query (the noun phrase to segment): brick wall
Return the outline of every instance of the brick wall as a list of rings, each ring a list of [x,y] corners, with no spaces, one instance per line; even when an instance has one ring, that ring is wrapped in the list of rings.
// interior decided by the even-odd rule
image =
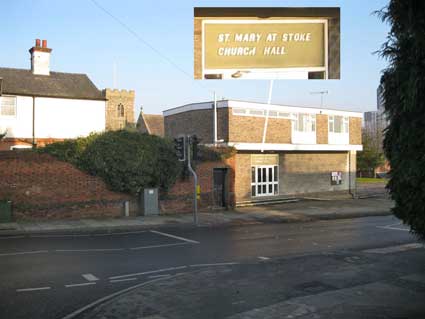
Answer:
[[[164,122],[165,136],[170,137],[175,137],[181,134],[195,134],[202,139],[201,143],[208,144],[213,143],[213,109],[208,109],[204,110],[197,110],[185,112],[167,116],[164,117]],[[217,136],[219,140],[222,139],[227,142],[229,133],[228,130],[229,112],[228,108],[219,108],[217,111]]]
[[[221,161],[200,163],[196,165],[196,170],[198,177],[198,183],[201,189],[201,197],[198,203],[198,206],[201,211],[211,210],[215,207],[214,203],[213,182],[213,172],[214,168],[227,168],[227,181],[226,188],[228,192],[226,201],[231,208],[234,204],[234,191],[235,187],[234,183],[235,165],[235,159],[231,158],[222,162]],[[166,193],[161,194],[160,207],[163,214],[171,213],[179,213],[192,212],[193,208],[193,204],[194,184],[192,176],[178,180],[174,186]]]
[[[0,141],[0,151],[5,151],[10,150],[10,147],[19,145],[20,146],[25,146],[32,147],[32,138],[5,138]],[[46,145],[51,143],[63,141],[65,139],[45,138],[36,138],[35,141],[37,147],[42,147]]]
[[[299,194],[317,193],[335,191],[347,191],[349,188],[349,167],[348,158],[349,152],[279,152],[279,194],[284,197]],[[240,152],[236,154],[235,181],[235,197],[236,203],[258,199],[266,199],[263,197],[251,198],[251,153],[245,152]],[[342,171],[343,185],[332,186],[330,182],[330,171]],[[355,171],[355,161],[352,165]]]
[[[279,154],[279,191],[280,195],[287,195],[313,193],[348,190],[349,186],[348,165],[348,152],[287,152]],[[342,185],[336,185],[332,186],[330,182],[330,173],[333,171],[342,171]]]
[[[130,197],[124,194],[109,191],[101,179],[84,173],[67,163],[58,160],[46,154],[38,154],[31,151],[9,151],[0,153],[0,199],[7,199],[12,200],[14,217],[19,220],[41,219],[97,217],[106,216],[121,216],[123,212],[122,206],[124,200],[130,200]]]
[[[354,145],[358,145],[362,144],[361,128],[362,122],[362,118],[350,117],[349,120],[349,143]]]
[[[237,153],[235,157],[235,198],[236,202],[247,201],[251,200],[251,154],[247,153]]]
[[[317,144],[328,144],[328,126],[329,128],[328,121],[328,115],[318,114],[316,116],[316,138]]]
[[[106,130],[117,130],[126,127],[126,125],[131,125],[135,123],[134,107],[135,93],[133,90],[128,90],[107,89],[103,90],[103,94],[107,100],[106,105]],[[118,104],[122,104],[124,108],[124,116],[122,117],[118,112]]]
[[[264,117],[243,116],[237,115],[233,115],[231,109],[229,109],[229,142],[259,143],[261,143],[262,139],[265,121]],[[266,137],[266,143],[291,143],[291,121],[287,119],[269,118]]]

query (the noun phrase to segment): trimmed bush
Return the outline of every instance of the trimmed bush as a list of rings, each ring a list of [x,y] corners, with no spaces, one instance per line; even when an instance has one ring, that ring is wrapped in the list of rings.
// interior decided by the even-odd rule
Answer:
[[[126,193],[135,194],[145,187],[158,187],[166,190],[173,185],[180,172],[181,166],[176,157],[173,145],[171,141],[155,136],[123,130],[91,135],[86,138],[52,144],[41,150],[73,164],[92,175],[99,176],[109,185],[112,190]]]

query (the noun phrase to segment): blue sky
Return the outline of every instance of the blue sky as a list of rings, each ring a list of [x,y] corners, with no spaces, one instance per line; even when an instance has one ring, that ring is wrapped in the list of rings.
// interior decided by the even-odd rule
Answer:
[[[188,103],[212,99],[211,91],[216,91],[219,97],[267,102],[269,81],[211,81],[196,81],[192,79],[193,69],[193,7],[198,6],[307,6],[341,6],[341,80],[321,81],[283,80],[274,82],[272,103],[305,106],[320,106],[320,96],[309,94],[314,91],[328,90],[329,94],[325,98],[325,106],[342,109],[364,111],[376,109],[376,91],[382,69],[386,67],[386,62],[373,54],[385,40],[390,26],[381,22],[372,12],[385,6],[388,0],[356,0],[276,1],[247,0],[243,1],[179,0],[134,1],[126,0],[96,0],[106,9],[129,26],[140,36],[185,71],[190,77],[181,72],[148,47],[144,45],[115,21],[99,9],[89,0],[58,1],[48,0],[19,0],[3,2],[0,14],[2,42],[0,53],[0,67],[30,68],[28,49],[33,45],[35,38],[48,39],[48,44],[52,49],[51,70],[65,72],[86,73],[100,89],[113,86],[113,66],[116,62],[118,88],[132,89],[136,90],[136,111],[142,106],[145,113],[160,113],[165,109]]]

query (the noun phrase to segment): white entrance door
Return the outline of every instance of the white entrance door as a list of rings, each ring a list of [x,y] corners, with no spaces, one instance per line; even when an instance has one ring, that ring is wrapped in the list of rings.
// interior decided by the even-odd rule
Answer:
[[[264,166],[252,166],[252,181],[251,185],[252,189],[252,197],[263,196],[269,196],[278,195],[278,165],[266,165]]]

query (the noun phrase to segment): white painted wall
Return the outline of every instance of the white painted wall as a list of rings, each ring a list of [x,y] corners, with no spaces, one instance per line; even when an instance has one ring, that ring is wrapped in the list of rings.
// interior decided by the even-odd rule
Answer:
[[[50,52],[46,52],[38,51],[36,48],[32,54],[31,61],[31,67],[32,71],[34,74],[45,75],[49,75],[50,73]]]
[[[75,138],[81,136],[86,136],[92,132],[99,132],[105,130],[105,119],[106,101],[83,100],[48,98],[35,97],[35,138]],[[17,96],[17,112],[16,117],[0,117],[0,134],[7,128],[8,132],[7,137],[22,138],[32,138],[32,113],[33,104],[32,97]]]
[[[329,132],[328,135],[328,144],[332,144],[333,145],[337,144],[344,145],[348,145],[349,143],[349,133],[337,133]]]
[[[32,97],[17,96],[16,101],[16,116],[0,116],[0,134],[3,134],[7,129],[7,133],[6,137],[13,138],[13,137],[22,138],[32,138]]]
[[[35,134],[36,138],[75,138],[81,136],[85,136],[93,132],[105,131],[105,113],[106,101],[82,100],[47,98],[36,98],[35,127]]]

